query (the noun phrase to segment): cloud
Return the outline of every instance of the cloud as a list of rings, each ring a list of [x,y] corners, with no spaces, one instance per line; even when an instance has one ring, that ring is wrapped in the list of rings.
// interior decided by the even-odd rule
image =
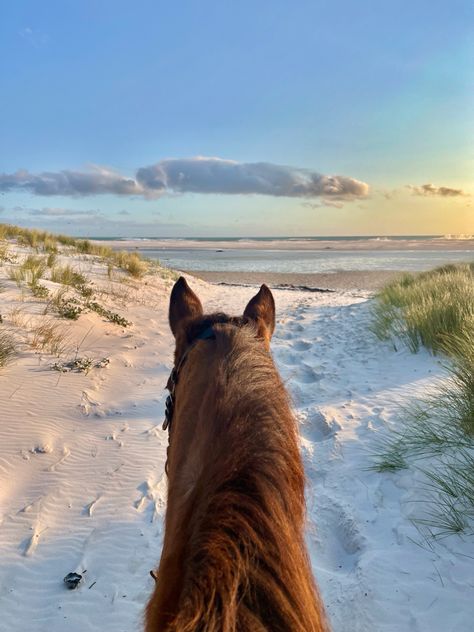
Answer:
[[[465,196],[469,195],[461,189],[457,189],[441,186],[436,186],[430,183],[419,186],[411,185],[406,185],[407,188],[411,190],[413,195],[426,196],[433,196],[450,197]]]
[[[71,218],[94,218],[102,216],[102,212],[98,210],[79,210],[51,207],[43,207],[45,208],[37,209],[28,208],[22,209],[32,216],[55,219],[53,218],[60,218],[64,219]]]
[[[342,200],[348,200],[366,196],[370,187],[365,183],[346,176],[327,176],[314,171],[262,162],[258,163],[244,163],[216,158],[197,157],[188,159],[168,159],[151,166],[137,169],[137,181],[146,191],[160,194],[167,191],[180,193],[247,194],[257,194],[281,197],[298,197],[305,198],[324,197]]]
[[[75,235],[84,236],[113,236],[140,237],[144,235],[161,236],[171,236],[184,232],[192,232],[193,228],[184,223],[140,220],[109,218],[99,210],[83,211],[50,208],[38,209],[19,207],[5,209],[8,213],[6,217],[2,217],[2,221],[22,226],[29,227],[33,226],[55,232],[64,232]]]
[[[375,191],[375,193],[380,195],[386,199],[386,200],[390,200],[395,198],[399,193],[400,191],[397,189],[385,190],[381,189],[383,190],[379,190]]]
[[[39,47],[45,45],[48,41],[48,35],[36,29],[32,29],[31,27],[26,27],[19,30],[19,35],[30,44],[35,47]]]
[[[141,195],[147,198],[156,198],[166,194],[182,194],[186,193],[244,195],[254,194],[308,199],[323,198],[326,202],[344,202],[367,196],[370,187],[365,183],[347,176],[335,175],[324,175],[312,170],[265,163],[244,163],[216,158],[196,157],[187,159],[167,159],[150,166],[138,168],[135,178],[126,177],[108,168],[96,166],[85,172],[67,170],[34,174],[22,169],[12,174],[0,173],[0,191],[25,190],[37,195],[50,196],[58,195],[79,197],[101,194],[111,194],[123,196]]]
[[[108,193],[119,195],[129,195],[138,194],[142,192],[134,179],[127,178],[110,169],[94,166],[87,172],[82,172],[66,170],[58,172],[42,172],[38,174],[33,174],[25,170],[20,170],[12,174],[0,174],[0,191],[21,190],[26,190],[36,195],[50,196],[54,195],[75,196],[83,196]]]
[[[342,208],[344,205],[342,201],[328,199],[323,197],[320,202],[304,202],[301,204],[303,207],[310,208],[314,209],[327,207],[338,208]]]

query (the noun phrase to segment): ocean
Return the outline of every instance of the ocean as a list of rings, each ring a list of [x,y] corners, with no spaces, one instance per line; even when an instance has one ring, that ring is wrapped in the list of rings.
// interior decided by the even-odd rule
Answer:
[[[358,270],[363,271],[383,270],[388,271],[421,271],[445,264],[474,260],[474,240],[467,238],[461,240],[428,236],[414,236],[373,238],[363,237],[263,238],[208,238],[144,240],[136,239],[126,241],[133,242],[133,247],[147,257],[158,260],[164,265],[175,269],[191,271],[299,273],[301,274],[337,272]]]

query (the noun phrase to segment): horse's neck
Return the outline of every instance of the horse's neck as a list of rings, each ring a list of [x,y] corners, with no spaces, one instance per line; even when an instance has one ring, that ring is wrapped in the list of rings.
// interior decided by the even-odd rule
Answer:
[[[165,539],[158,580],[159,610],[171,612],[177,617],[177,630],[270,630],[319,631],[316,597],[302,537],[304,479],[294,424],[283,388],[272,364],[265,361],[259,372],[244,362],[239,364],[240,368],[222,378],[222,360],[203,356],[197,364],[187,367],[185,383],[178,393],[170,455],[169,492]],[[265,624],[266,611],[272,614],[274,626]],[[203,622],[201,628],[191,626],[197,615]],[[221,624],[223,619],[235,622],[228,627]]]

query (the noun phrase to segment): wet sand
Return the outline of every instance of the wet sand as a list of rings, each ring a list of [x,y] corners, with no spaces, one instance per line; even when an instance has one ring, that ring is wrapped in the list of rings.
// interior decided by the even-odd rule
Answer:
[[[357,290],[376,291],[392,280],[401,275],[404,271],[349,271],[333,273],[312,273],[306,274],[290,273],[244,272],[224,271],[220,272],[212,271],[190,271],[186,273],[212,283],[221,283],[239,285],[257,285],[265,283],[271,287],[285,287],[303,289]]]

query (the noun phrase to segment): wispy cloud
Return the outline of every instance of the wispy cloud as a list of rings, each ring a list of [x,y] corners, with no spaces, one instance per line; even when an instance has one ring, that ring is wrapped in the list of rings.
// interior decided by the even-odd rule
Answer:
[[[103,215],[101,211],[96,209],[88,210],[77,210],[58,207],[44,207],[40,209],[28,208],[21,209],[29,215],[37,217],[50,218],[52,219],[57,218],[80,218],[84,219],[91,218],[97,218]]]
[[[34,29],[29,26],[22,28],[19,32],[19,36],[35,47],[39,47],[45,45],[48,41],[48,35],[36,29]]]
[[[22,226],[34,226],[55,232],[64,232],[84,236],[135,236],[151,235],[172,236],[184,231],[188,232],[193,230],[188,224],[173,222],[166,222],[155,219],[148,221],[140,219],[134,221],[132,213],[130,218],[119,219],[108,216],[100,210],[79,210],[63,208],[46,207],[37,209],[20,206],[16,206],[5,210],[6,217],[2,216],[2,221]]]
[[[173,159],[163,160],[153,165],[139,168],[132,179],[108,168],[95,166],[85,172],[67,170],[34,174],[24,170],[9,174],[0,174],[0,191],[25,190],[37,195],[48,196],[60,195],[67,196],[83,196],[105,194],[124,196],[140,195],[149,198],[156,198],[166,194],[182,194],[187,193],[244,195],[255,194],[279,197],[307,198],[322,198],[327,202],[344,202],[367,196],[370,187],[366,183],[347,176],[337,175],[324,175],[312,170],[272,164],[264,162],[256,163],[243,163],[217,158],[196,157],[187,159]]]
[[[468,193],[461,189],[450,188],[443,186],[437,186],[430,183],[419,185],[406,185],[413,195],[426,196],[456,197],[459,196],[468,196]]]
[[[337,208],[341,208],[344,206],[343,202],[337,200],[333,200],[326,198],[322,198],[321,201],[315,202],[301,202],[301,206],[308,208],[316,209],[321,208],[328,207]]]

